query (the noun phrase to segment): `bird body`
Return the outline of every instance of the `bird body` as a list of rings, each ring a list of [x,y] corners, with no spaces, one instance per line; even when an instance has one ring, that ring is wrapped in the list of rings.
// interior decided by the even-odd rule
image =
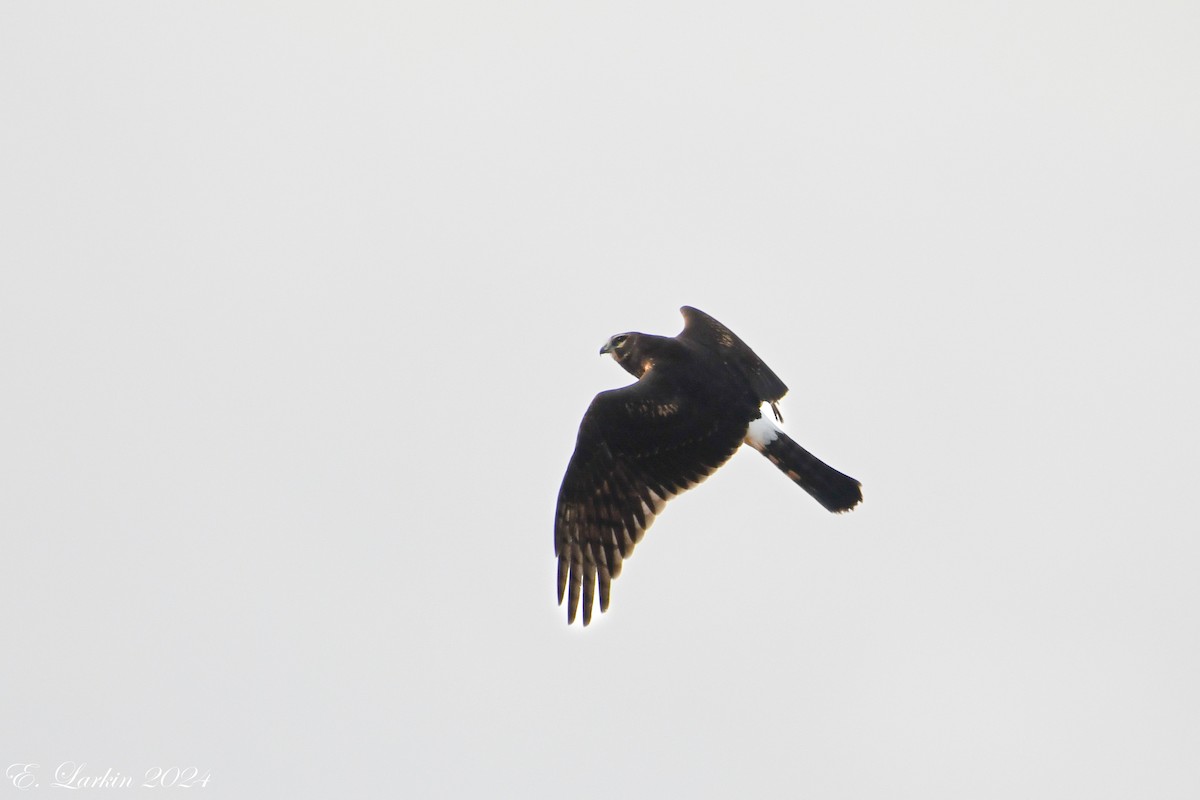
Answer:
[[[684,306],[685,329],[676,337],[666,337],[633,332],[615,335],[600,349],[638,379],[631,385],[598,393],[584,416],[558,497],[555,526],[559,602],[567,601],[568,623],[573,622],[582,598],[584,626],[590,622],[597,587],[602,612],[608,609],[612,580],[667,500],[703,481],[733,455],[743,442],[759,451],[832,512],[847,511],[861,500],[860,484],[812,456],[761,414],[761,405],[768,402],[777,420],[783,421],[776,404],[787,393],[787,386],[730,330],[700,310]]]

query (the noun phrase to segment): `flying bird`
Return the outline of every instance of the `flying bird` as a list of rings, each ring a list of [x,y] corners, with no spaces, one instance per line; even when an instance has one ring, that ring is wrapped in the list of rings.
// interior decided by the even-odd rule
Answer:
[[[566,596],[568,624],[573,623],[582,597],[584,626],[590,623],[597,587],[601,612],[608,610],[611,582],[668,500],[703,481],[730,458],[743,442],[761,453],[830,512],[847,512],[862,500],[861,483],[818,460],[761,413],[762,404],[769,404],[776,421],[783,422],[777,403],[789,390],[770,368],[734,333],[706,313],[685,305],[683,331],[673,338],[634,332],[612,335],[600,350],[639,380],[627,386],[599,393],[585,412],[558,497],[555,524],[558,599],[560,606]]]

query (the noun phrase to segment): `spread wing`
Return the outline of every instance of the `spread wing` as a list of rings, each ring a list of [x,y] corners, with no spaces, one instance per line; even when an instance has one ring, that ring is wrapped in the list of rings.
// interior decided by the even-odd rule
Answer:
[[[745,377],[761,402],[770,402],[777,418],[782,419],[775,404],[787,393],[788,389],[781,379],[735,334],[721,323],[704,312],[685,305],[680,309],[685,321],[684,330],[676,337],[681,341],[695,343],[718,353],[724,362],[733,367]]]
[[[707,478],[737,450],[755,413],[754,409],[718,408],[679,391],[653,369],[634,385],[598,394],[582,420],[574,454],[569,462],[558,498],[555,527],[555,549],[558,560],[558,594],[560,605],[568,586],[568,623],[574,621],[582,591],[584,626],[590,622],[594,590],[598,584],[601,611],[607,610],[611,580],[618,576],[623,562],[668,500]]]

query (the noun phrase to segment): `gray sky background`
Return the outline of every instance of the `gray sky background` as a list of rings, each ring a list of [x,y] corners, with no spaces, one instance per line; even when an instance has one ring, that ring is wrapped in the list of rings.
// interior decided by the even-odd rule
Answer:
[[[1195,506],[1200,187],[1200,13],[1195,3],[639,3],[9,2],[0,7],[0,517],[3,541],[0,761],[42,764],[39,790],[0,785],[0,797],[49,795],[53,766],[72,760],[144,780],[147,769],[196,766],[212,775],[203,797],[444,797],[1193,798],[1200,795],[1200,543]],[[568,628],[553,595],[552,510],[580,417],[594,393],[627,381],[596,349],[616,331],[678,332],[683,303],[705,309],[743,336],[789,385],[785,429],[820,456],[864,482],[865,505],[834,518],[749,450],[665,511],[615,584],[612,610],[588,629]]]

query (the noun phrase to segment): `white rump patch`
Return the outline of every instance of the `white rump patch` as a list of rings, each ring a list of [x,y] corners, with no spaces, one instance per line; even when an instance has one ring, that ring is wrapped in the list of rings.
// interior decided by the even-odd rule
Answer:
[[[777,439],[781,431],[774,423],[765,416],[761,417],[752,421],[749,425],[744,441],[755,449],[761,451]]]

